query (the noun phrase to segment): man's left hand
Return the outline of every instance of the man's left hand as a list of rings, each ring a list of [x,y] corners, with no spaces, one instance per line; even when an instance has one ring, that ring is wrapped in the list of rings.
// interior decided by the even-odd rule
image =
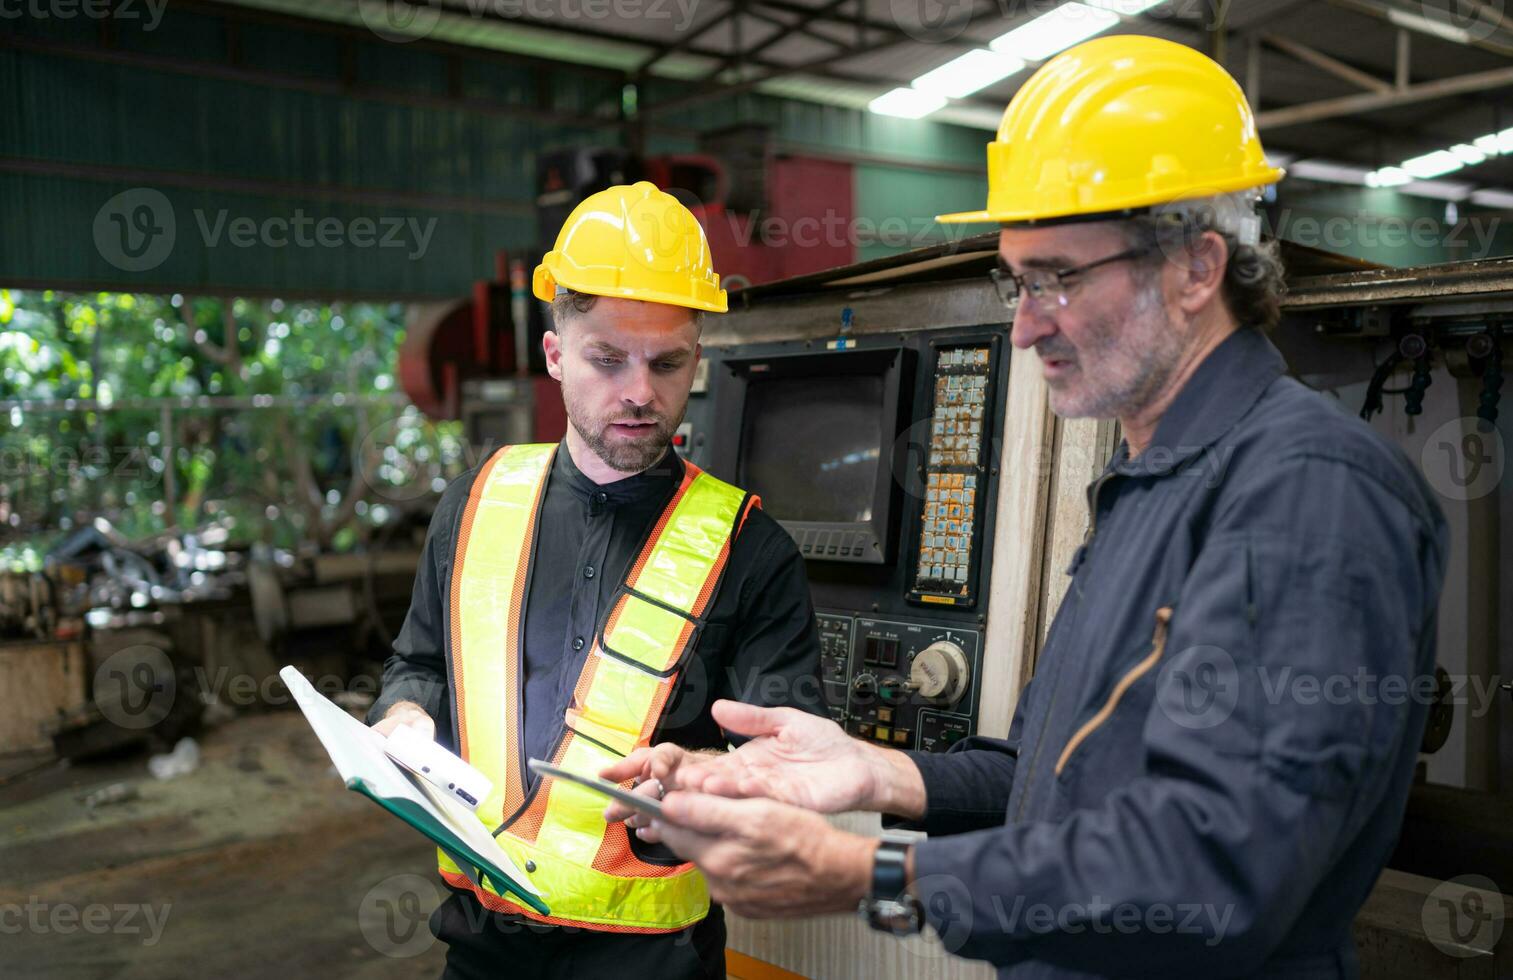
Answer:
[[[763,799],[737,800],[684,791],[673,791],[663,801],[664,817],[635,832],[644,840],[664,842],[680,856],[695,863],[707,878],[712,899],[749,918],[779,918],[854,911],[869,891],[877,841],[840,831],[811,811]]]

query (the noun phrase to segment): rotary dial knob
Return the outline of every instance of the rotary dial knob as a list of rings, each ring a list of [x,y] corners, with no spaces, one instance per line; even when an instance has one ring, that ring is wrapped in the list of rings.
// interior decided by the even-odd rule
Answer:
[[[920,698],[938,705],[953,705],[966,695],[971,679],[970,665],[962,648],[952,641],[938,640],[913,657],[909,683]]]

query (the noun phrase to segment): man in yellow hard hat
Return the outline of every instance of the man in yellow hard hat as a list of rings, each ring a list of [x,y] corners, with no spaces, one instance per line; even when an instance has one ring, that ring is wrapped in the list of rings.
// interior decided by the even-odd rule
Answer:
[[[1393,445],[1292,378],[1265,332],[1279,319],[1280,268],[1274,247],[1258,240],[1257,190],[1283,176],[1266,163],[1244,95],[1222,68],[1194,50],[1155,38],[1108,37],[1073,48],[1045,64],[1014,97],[990,150],[988,208],[949,219],[1000,223],[998,280],[1018,349],[1035,349],[1057,414],[1118,418],[1125,441],[1089,492],[1091,527],[1067,572],[1072,578],[1006,739],[968,738],[944,755],[895,751],[848,737],[827,719],[721,702],[713,714],[727,729],[757,737],[721,760],[692,758],[669,747],[637,753],[609,773],[656,776],[670,789],[662,819],[637,831],[698,863],[717,897],[748,916],[810,915],[858,908],[875,927],[904,934],[929,923],[951,953],[994,963],[1002,976],[1062,978],[1117,975],[1336,978],[1359,973],[1350,927],[1396,841],[1433,690],[1435,626],[1447,548],[1446,526],[1427,486]],[[914,843],[843,834],[812,811],[874,810],[920,824],[932,836]]]
[[[385,735],[401,724],[416,725],[490,776],[494,788],[475,813],[547,902],[548,912],[523,906],[488,880],[438,850],[439,872],[452,893],[431,917],[432,931],[449,944],[446,977],[724,977],[724,925],[699,872],[660,846],[641,842],[602,816],[602,798],[573,784],[534,776],[525,763],[535,757],[590,775],[641,747],[668,740],[693,751],[723,749],[727,740],[707,710],[714,698],[749,698],[821,711],[817,633],[803,562],[795,544],[752,495],[703,473],[672,449],[700,355],[701,317],[727,308],[702,229],[688,209],[647,182],[596,192],[575,208],[534,275],[534,295],[552,304],[554,329],[543,337],[548,371],[560,384],[570,426],[561,444],[505,446],[447,489],[433,518],[411,605],[369,720]]]

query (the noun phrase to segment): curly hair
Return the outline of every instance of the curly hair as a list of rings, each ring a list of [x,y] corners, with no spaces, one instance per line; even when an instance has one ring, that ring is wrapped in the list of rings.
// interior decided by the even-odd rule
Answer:
[[[1200,236],[1211,230],[1224,238],[1229,255],[1223,286],[1223,297],[1227,307],[1240,325],[1268,331],[1279,322],[1281,301],[1285,292],[1284,271],[1277,240],[1260,241],[1256,190],[1243,191],[1156,206],[1151,212],[1121,222],[1129,248],[1149,249],[1153,266],[1175,256],[1176,251],[1189,251]]]

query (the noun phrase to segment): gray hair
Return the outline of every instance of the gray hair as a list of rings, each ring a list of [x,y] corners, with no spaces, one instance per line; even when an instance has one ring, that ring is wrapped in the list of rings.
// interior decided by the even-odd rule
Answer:
[[[1284,272],[1276,240],[1262,241],[1260,235],[1261,220],[1256,210],[1260,194],[1254,189],[1186,200],[1157,206],[1148,213],[1121,222],[1129,248],[1149,248],[1156,262],[1176,257],[1177,252],[1189,250],[1204,232],[1217,232],[1225,241],[1229,254],[1222,292],[1226,306],[1241,326],[1270,330],[1280,319],[1280,302],[1285,291]]]
[[[567,321],[590,311],[598,300],[598,295],[580,292],[559,286],[550,306],[553,323],[559,332]],[[704,311],[690,308],[696,330],[701,334],[704,323]]]

